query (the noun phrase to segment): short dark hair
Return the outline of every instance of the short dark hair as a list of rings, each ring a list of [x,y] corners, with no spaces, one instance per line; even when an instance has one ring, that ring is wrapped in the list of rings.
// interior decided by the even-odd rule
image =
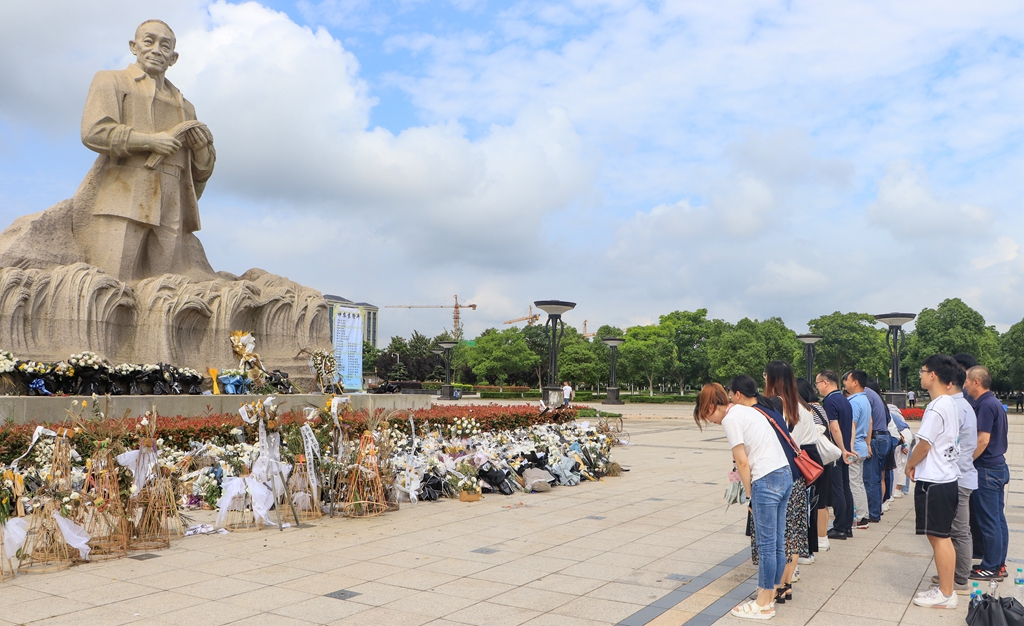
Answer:
[[[829,381],[838,387],[840,380],[836,372],[830,369],[826,369],[819,372],[817,375]]]
[[[865,371],[861,370],[853,370],[844,375],[844,380],[849,377],[856,381],[858,385],[862,388],[866,388],[868,380],[868,377]]]
[[[735,377],[731,380],[726,387],[729,392],[740,392],[743,396],[751,398],[757,398],[759,394],[757,385],[753,378],[746,374]]]
[[[944,354],[933,354],[924,360],[922,365],[937,376],[939,380],[942,384],[949,384],[956,381],[960,367],[956,360],[949,356]]]
[[[965,371],[978,365],[978,361],[973,355],[966,353],[958,353],[952,357]]]

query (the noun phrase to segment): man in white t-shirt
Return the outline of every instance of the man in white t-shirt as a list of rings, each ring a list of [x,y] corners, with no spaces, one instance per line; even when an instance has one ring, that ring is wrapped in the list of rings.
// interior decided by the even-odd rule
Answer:
[[[915,605],[926,607],[953,609],[957,608],[957,596],[954,590],[955,550],[951,537],[952,526],[959,500],[958,481],[962,475],[959,466],[959,410],[950,393],[961,368],[951,356],[936,354],[926,359],[920,370],[921,385],[929,392],[932,400],[926,407],[917,436],[918,442],[907,463],[907,475],[916,482],[915,491],[916,535],[926,535],[933,550],[939,581],[939,585],[919,594],[914,600]]]
[[[563,382],[563,406],[568,407],[572,398],[572,394],[573,390],[571,386],[568,382]]]
[[[909,408],[915,408],[916,396],[915,391],[911,390],[907,392],[907,399]]]

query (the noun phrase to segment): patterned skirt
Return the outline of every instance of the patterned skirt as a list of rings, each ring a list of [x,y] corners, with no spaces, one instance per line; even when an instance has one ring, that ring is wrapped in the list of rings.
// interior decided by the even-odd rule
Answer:
[[[808,536],[808,525],[809,513],[806,481],[801,475],[794,480],[792,492],[787,506],[785,536],[786,556],[788,560],[795,556],[805,555],[809,553]],[[759,557],[756,542],[756,534],[751,532],[751,558],[754,565],[758,565]]]

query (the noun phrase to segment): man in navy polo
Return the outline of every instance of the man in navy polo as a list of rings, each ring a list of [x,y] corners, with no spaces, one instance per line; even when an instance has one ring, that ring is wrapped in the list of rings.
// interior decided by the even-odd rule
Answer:
[[[1003,580],[1009,535],[1005,514],[1005,487],[1009,481],[1009,472],[1005,457],[1008,445],[1008,421],[1004,407],[990,390],[992,381],[989,371],[983,366],[976,366],[968,370],[964,388],[974,400],[977,419],[977,447],[974,453],[974,465],[978,472],[978,487],[971,495],[972,515],[982,536],[983,555],[981,565],[970,574],[970,580]]]
[[[824,397],[821,403],[829,420],[829,428],[835,445],[840,448],[842,455],[836,462],[832,475],[833,481],[833,509],[835,516],[832,529],[827,532],[827,539],[844,540],[854,534],[852,530],[854,511],[853,497],[850,484],[849,463],[858,457],[852,452],[853,419],[851,406],[849,402],[838,389],[839,377],[833,370],[824,370],[816,376],[816,384],[819,394]]]
[[[892,446],[892,440],[888,431],[889,411],[887,406],[878,393],[869,387],[866,381],[867,377],[866,373],[856,369],[851,376],[863,376],[865,383],[862,384],[865,396],[869,402],[872,420],[871,425],[870,444],[871,456],[864,460],[863,477],[868,503],[868,513],[869,521],[873,523],[879,522],[882,514],[882,485],[885,463]]]

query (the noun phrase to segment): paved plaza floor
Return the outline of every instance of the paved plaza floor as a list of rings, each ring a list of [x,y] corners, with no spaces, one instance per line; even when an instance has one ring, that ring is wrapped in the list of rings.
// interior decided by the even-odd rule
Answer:
[[[0,624],[178,624],[198,626],[222,624],[283,626],[311,624],[389,625],[682,625],[739,624],[727,611],[753,590],[756,571],[749,561],[749,539],[744,536],[745,509],[723,505],[731,454],[720,427],[700,432],[689,417],[691,408],[658,406],[656,415],[625,420],[632,444],[615,448],[615,459],[632,470],[622,476],[539,494],[489,495],[475,504],[452,501],[417,503],[373,519],[325,518],[298,528],[184,538],[143,560],[127,559],[77,566],[61,573],[24,575],[0,584]],[[819,555],[817,563],[801,566],[802,579],[794,585],[794,600],[779,606],[773,624],[817,626],[907,624],[926,626],[964,623],[966,600],[956,612],[912,606],[913,593],[926,587],[934,568],[926,539],[915,536],[912,499],[896,500],[882,522]],[[1011,475],[1007,513],[1011,531],[1010,570],[1024,562],[1024,488],[1022,466],[1024,419],[1011,415]],[[1000,590],[1010,594],[1012,583],[1004,583]]]

